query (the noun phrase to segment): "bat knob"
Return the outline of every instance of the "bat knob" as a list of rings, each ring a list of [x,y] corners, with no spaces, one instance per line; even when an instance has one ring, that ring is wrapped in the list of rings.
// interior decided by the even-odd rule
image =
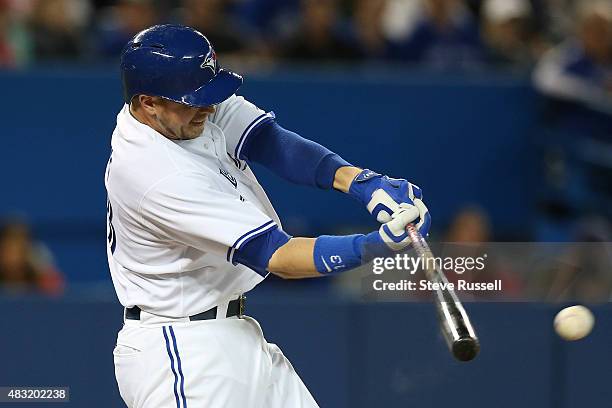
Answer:
[[[480,347],[478,340],[474,338],[470,337],[465,337],[454,341],[452,347],[452,353],[455,358],[460,361],[464,362],[473,360],[479,353]]]

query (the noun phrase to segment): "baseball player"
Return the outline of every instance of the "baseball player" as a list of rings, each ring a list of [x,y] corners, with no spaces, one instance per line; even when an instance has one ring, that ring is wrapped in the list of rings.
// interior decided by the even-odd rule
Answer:
[[[124,325],[118,335],[114,356],[116,377],[121,395],[128,407],[167,408],[317,407],[317,404],[277,345],[267,343],[257,322],[244,314],[243,295],[271,273],[287,279],[334,275],[359,266],[373,256],[401,250],[411,244],[404,228],[411,222],[426,236],[431,221],[419,188],[403,179],[394,179],[353,166],[324,147],[279,126],[273,113],[263,111],[235,93],[242,84],[242,77],[219,66],[215,52],[206,37],[192,28],[176,25],[158,25],[140,32],[126,45],[120,59],[125,103],[117,118],[105,180],[108,197],[108,262],[118,298],[125,308]],[[309,238],[292,237],[283,231],[278,216],[250,168],[249,162],[258,162],[293,183],[344,192],[363,203],[382,226],[376,231],[366,234]]]

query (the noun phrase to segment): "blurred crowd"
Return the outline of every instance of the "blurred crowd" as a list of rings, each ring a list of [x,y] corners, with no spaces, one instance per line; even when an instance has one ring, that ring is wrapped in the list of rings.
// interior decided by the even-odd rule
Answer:
[[[611,35],[602,35],[602,25],[610,25],[609,0],[587,0],[0,0],[0,67],[19,67],[61,61],[74,62],[115,61],[123,46],[136,32],[157,23],[182,23],[198,28],[210,38],[218,53],[244,61],[269,62],[279,61],[322,62],[341,61],[411,63],[438,69],[478,69],[489,65],[528,68],[535,64],[549,48],[570,38],[598,63],[610,64]]]
[[[1,293],[20,294],[27,294],[32,293],[59,296],[64,292],[64,280],[62,275],[55,266],[51,253],[44,244],[35,240],[32,236],[29,225],[24,221],[16,219],[7,219],[0,223],[0,289]]]

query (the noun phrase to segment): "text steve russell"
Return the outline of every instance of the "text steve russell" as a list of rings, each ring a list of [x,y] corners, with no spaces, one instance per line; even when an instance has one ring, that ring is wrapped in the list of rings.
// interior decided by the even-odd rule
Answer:
[[[394,282],[386,282],[382,280],[377,280],[373,281],[373,288],[377,291],[431,291],[444,290],[467,291],[502,291],[502,280],[495,280],[492,282],[471,282],[464,280],[459,280],[456,282],[443,283],[431,282],[425,279],[420,280],[417,282],[405,279]]]

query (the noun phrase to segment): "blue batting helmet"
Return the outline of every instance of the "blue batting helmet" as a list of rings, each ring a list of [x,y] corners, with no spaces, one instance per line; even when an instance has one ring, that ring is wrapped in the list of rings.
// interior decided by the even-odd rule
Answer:
[[[223,101],[233,94],[242,85],[242,77],[232,72],[219,67],[214,49],[208,39],[198,31],[186,26],[168,24],[153,26],[138,33],[123,49],[121,57],[121,71],[125,102],[129,103],[135,95],[142,94],[162,97],[180,103],[197,107],[214,105]]]

